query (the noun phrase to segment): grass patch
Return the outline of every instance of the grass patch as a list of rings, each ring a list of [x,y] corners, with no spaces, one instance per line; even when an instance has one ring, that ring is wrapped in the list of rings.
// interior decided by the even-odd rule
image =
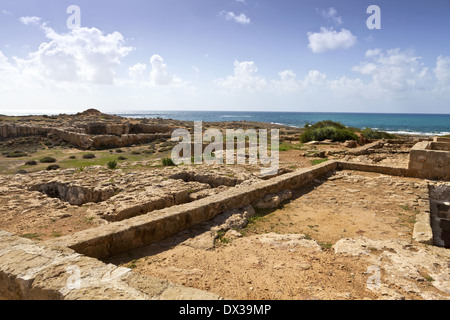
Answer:
[[[325,250],[331,250],[333,245],[332,243],[323,242],[319,242],[320,247]]]
[[[40,236],[42,236],[38,233],[29,233],[21,235],[22,238],[24,238],[32,240],[40,240]]]
[[[221,230],[219,231],[218,232],[218,236],[216,240],[216,242],[223,244],[229,244],[231,241],[225,237],[225,231]]]
[[[313,166],[321,164],[328,161],[328,159],[313,159],[315,160],[311,160],[311,165]]]
[[[174,162],[173,162],[171,158],[164,158],[160,161],[162,161],[162,165],[165,166],[176,166]]]
[[[285,152],[293,150],[306,150],[306,148],[304,148],[303,144],[297,145],[299,144],[295,144],[284,142],[279,147],[279,151],[281,152]]]
[[[135,269],[137,266],[136,264],[137,260],[133,260],[126,266],[131,269]]]

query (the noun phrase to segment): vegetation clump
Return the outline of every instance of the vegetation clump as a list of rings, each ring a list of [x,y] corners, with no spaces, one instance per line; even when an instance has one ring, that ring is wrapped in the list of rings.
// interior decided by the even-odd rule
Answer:
[[[15,158],[26,157],[27,155],[28,154],[22,151],[16,150],[17,151],[13,151],[6,154],[6,157],[11,158]]]
[[[117,161],[112,161],[108,162],[107,166],[110,170],[114,170],[117,166],[118,165]]]
[[[165,166],[176,166],[172,159],[170,158],[163,158],[162,161],[162,165]]]
[[[347,127],[339,122],[335,122],[328,120],[317,123],[313,125],[308,125],[305,132],[300,136],[300,142],[305,143],[312,141],[319,141],[330,140],[334,142],[343,142],[351,140],[359,141],[359,136],[355,133],[355,129]]]
[[[398,137],[392,134],[386,133],[388,132],[377,131],[370,128],[366,128],[361,132],[363,137],[366,139],[372,140],[389,139],[397,139]]]
[[[95,154],[89,153],[90,154],[85,154],[83,155],[83,159],[92,159],[96,158]]]
[[[46,170],[49,171],[57,170],[61,168],[60,167],[59,165],[52,165],[48,166]]]
[[[44,163],[55,163],[57,160],[55,158],[51,157],[45,157],[39,160],[41,161],[39,162]]]

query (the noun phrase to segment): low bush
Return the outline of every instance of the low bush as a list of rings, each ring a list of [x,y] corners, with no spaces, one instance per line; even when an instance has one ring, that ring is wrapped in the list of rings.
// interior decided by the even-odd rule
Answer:
[[[85,154],[83,155],[83,159],[92,159],[96,158],[95,154],[89,153],[91,154]]]
[[[324,120],[326,121],[321,121],[316,123],[312,125],[308,124],[305,127],[305,128],[310,129],[317,129],[331,127],[339,129],[347,129],[347,126],[339,122],[335,122],[330,120]]]
[[[41,161],[39,162],[44,163],[55,163],[57,160],[55,158],[49,157],[45,157],[39,160]]]
[[[374,140],[387,139],[397,139],[398,137],[392,134],[390,134],[386,132],[378,131],[368,128],[366,128],[366,129],[362,131],[362,136],[366,139]]]
[[[28,155],[25,152],[16,150],[17,151],[13,151],[7,154],[6,157],[11,158],[16,158],[25,157]]]
[[[25,165],[30,166],[36,166],[37,165],[37,161],[31,160],[32,161],[27,161],[25,164]]]
[[[115,161],[110,161],[109,163],[108,161],[107,167],[112,170],[113,170],[117,167],[118,163]]]
[[[56,170],[60,169],[60,166],[58,165],[52,165],[48,166],[46,170],[49,171]]]
[[[305,143],[312,141],[323,141],[328,139],[334,142],[344,142],[349,140],[353,140],[357,141],[359,138],[352,130],[347,128],[343,129],[338,128],[334,127],[324,127],[320,128],[312,129],[314,128],[307,129],[300,137],[300,142]]]

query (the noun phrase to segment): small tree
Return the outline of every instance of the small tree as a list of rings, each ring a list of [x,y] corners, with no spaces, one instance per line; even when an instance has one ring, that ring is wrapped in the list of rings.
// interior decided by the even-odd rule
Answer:
[[[107,167],[112,170],[116,169],[116,168],[118,164],[116,161],[110,161],[109,163],[108,161]]]

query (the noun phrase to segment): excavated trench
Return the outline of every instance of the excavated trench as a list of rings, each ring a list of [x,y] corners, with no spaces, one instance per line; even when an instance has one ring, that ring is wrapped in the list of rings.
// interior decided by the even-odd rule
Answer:
[[[242,183],[244,181],[239,179],[232,177],[223,176],[219,177],[212,175],[196,174],[192,172],[181,172],[168,177],[171,179],[178,180],[182,180],[186,182],[198,182],[208,184],[213,188],[216,188],[222,186],[230,187],[234,187],[238,184]]]
[[[443,184],[441,185],[437,185],[430,187],[431,225],[433,231],[434,245],[441,247],[450,248],[450,184]]]
[[[87,203],[99,203],[107,200],[120,192],[120,189],[113,187],[106,187],[100,188],[79,186],[68,183],[54,182],[49,182],[35,185],[30,188],[30,191],[38,191],[52,198],[57,198],[72,205],[81,206]]]

